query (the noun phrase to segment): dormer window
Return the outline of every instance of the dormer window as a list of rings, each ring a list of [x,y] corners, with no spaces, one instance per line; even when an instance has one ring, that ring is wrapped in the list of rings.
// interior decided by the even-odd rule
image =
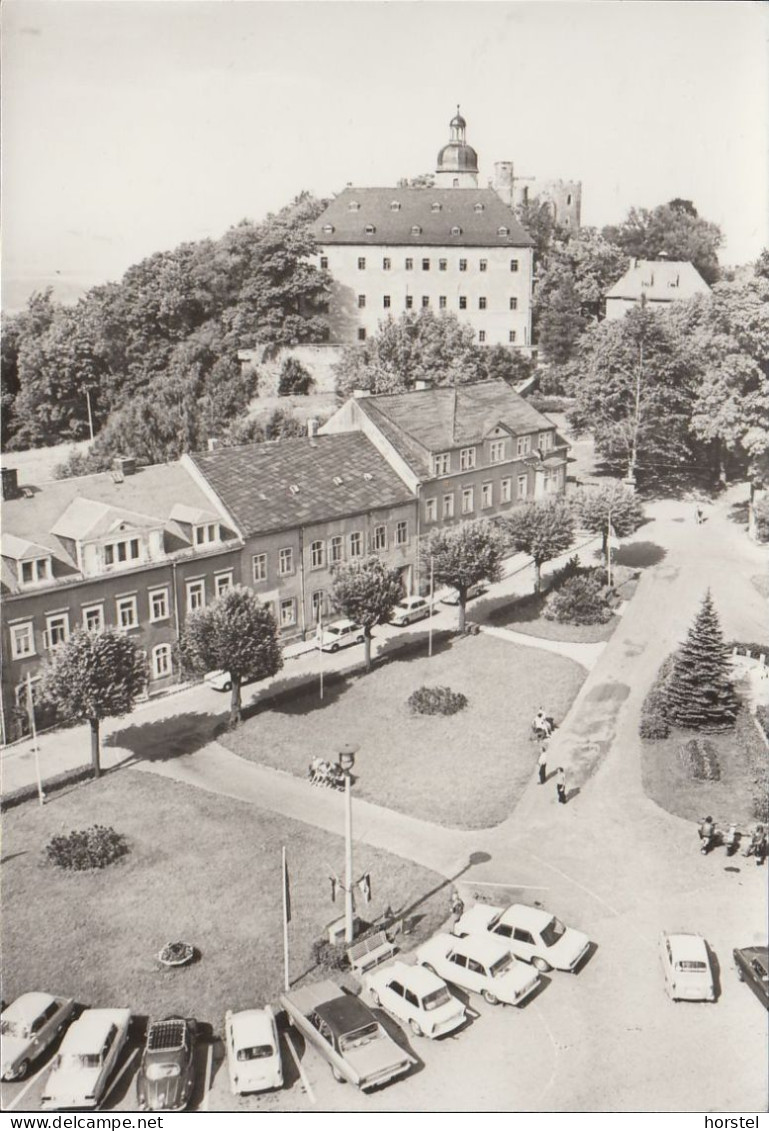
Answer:
[[[220,540],[220,528],[218,523],[208,523],[194,526],[194,542],[196,546],[205,545],[215,543]]]
[[[348,204],[348,211],[355,212],[359,211],[360,207],[359,202],[355,201],[350,201]]]
[[[294,496],[298,495],[299,491],[299,486],[296,484],[291,484],[289,488],[290,494]]]
[[[421,226],[417,225],[413,225],[411,228],[411,232],[412,236],[418,236],[422,234],[422,230]]]
[[[482,213],[485,209],[484,203],[479,202],[474,205],[474,213]]]
[[[104,547],[104,562],[106,566],[111,566],[117,563],[125,563],[139,560],[140,553],[138,538],[133,538],[106,544]]]
[[[433,202],[431,206],[431,212],[436,213],[441,212],[442,208],[442,204],[439,202]]]
[[[51,579],[50,562],[50,558],[45,557],[20,562],[20,576],[19,581],[24,585],[38,584]]]
[[[462,228],[459,226],[453,226],[451,229],[451,236],[462,236]]]
[[[390,206],[391,212],[398,212],[401,210],[401,206],[400,202],[396,201],[392,201]]]
[[[332,224],[325,224],[322,229],[323,233],[329,235],[334,233],[335,229]]]
[[[365,227],[365,234],[369,235],[373,235],[376,230],[375,226],[372,224],[367,224]]]
[[[510,232],[508,227],[504,226],[500,226],[498,229],[498,235],[501,237],[505,237],[509,236]]]

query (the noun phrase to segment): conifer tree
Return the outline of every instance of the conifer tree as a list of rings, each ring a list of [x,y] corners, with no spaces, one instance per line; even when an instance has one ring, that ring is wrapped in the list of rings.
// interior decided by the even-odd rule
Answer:
[[[733,725],[737,714],[738,704],[730,675],[728,655],[718,617],[708,590],[686,640],[677,653],[666,693],[666,713],[670,722],[685,729],[715,729]]]

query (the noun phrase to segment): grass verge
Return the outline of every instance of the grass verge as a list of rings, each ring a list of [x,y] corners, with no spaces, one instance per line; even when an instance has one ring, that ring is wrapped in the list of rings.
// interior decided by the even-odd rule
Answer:
[[[620,620],[615,615],[606,624],[584,625],[562,624],[556,621],[547,620],[542,614],[545,604],[546,594],[531,594],[493,609],[485,617],[479,616],[473,618],[498,627],[504,627],[523,634],[549,640],[573,643],[594,643],[608,640]]]

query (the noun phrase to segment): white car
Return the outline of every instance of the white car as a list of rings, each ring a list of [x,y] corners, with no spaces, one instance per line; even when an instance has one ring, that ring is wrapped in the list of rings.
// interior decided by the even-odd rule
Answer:
[[[368,991],[373,1002],[408,1024],[416,1036],[438,1037],[453,1031],[465,1021],[466,1013],[464,1005],[453,996],[442,979],[423,966],[411,966],[401,962],[396,963],[372,972],[364,977],[364,986]]]
[[[341,619],[326,626],[321,630],[320,625],[316,633],[316,644],[322,651],[337,652],[341,647],[364,642],[364,631],[361,626],[347,619]]]
[[[30,992],[21,996],[8,1006],[0,1018],[0,1045],[2,1052],[2,1080],[20,1080],[26,1075],[32,1061],[36,1059],[48,1048],[71,1019],[75,1008],[74,999],[54,996],[40,992]]]
[[[663,932],[660,937],[660,953],[667,992],[672,1001],[685,1000],[715,1002],[715,990],[713,973],[706,941],[699,935],[686,933],[670,934]]]
[[[390,619],[392,625],[401,627],[430,616],[432,612],[431,604],[427,598],[416,596],[402,598],[393,608]]]
[[[255,1009],[238,1012],[227,1011],[225,1018],[225,1040],[231,1089],[234,1094],[262,1091],[282,1087],[283,1077],[279,1040],[274,1012],[270,1006],[260,1009]]]
[[[70,1026],[54,1059],[45,1086],[41,1104],[44,1109],[79,1108],[95,1108],[105,1091],[109,1077],[115,1067],[128,1035],[131,1014],[129,1009],[88,1009]]]
[[[540,981],[539,975],[515,960],[506,943],[489,935],[475,935],[460,939],[448,934],[439,934],[431,939],[416,951],[416,961],[449,982],[468,990],[480,993],[489,1004],[505,1003],[518,1006],[536,989]]]
[[[516,903],[506,908],[477,903],[460,917],[454,928],[454,933],[459,936],[489,932],[503,940],[515,956],[533,964],[542,973],[552,969],[574,972],[590,949],[590,939],[580,931],[567,927],[558,919],[545,910]]]
[[[484,583],[480,582],[469,586],[466,597],[467,602],[481,595],[486,592],[486,587]],[[441,599],[442,604],[455,606],[459,604],[459,595],[456,590],[452,590],[449,594]]]

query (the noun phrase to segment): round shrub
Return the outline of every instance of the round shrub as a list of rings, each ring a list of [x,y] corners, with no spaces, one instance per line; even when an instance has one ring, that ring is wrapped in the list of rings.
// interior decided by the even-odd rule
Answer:
[[[449,687],[422,687],[412,693],[408,700],[408,705],[413,713],[432,715],[440,714],[446,716],[455,714],[467,706],[468,700],[464,694],[452,691]]]
[[[84,830],[74,830],[68,834],[53,837],[46,847],[46,854],[48,861],[61,868],[79,871],[105,868],[127,854],[129,850],[124,836],[110,827],[96,825]]]
[[[579,575],[567,579],[556,592],[549,594],[543,612],[546,619],[571,624],[595,624],[608,622],[612,615],[610,598],[598,578],[591,575]]]

